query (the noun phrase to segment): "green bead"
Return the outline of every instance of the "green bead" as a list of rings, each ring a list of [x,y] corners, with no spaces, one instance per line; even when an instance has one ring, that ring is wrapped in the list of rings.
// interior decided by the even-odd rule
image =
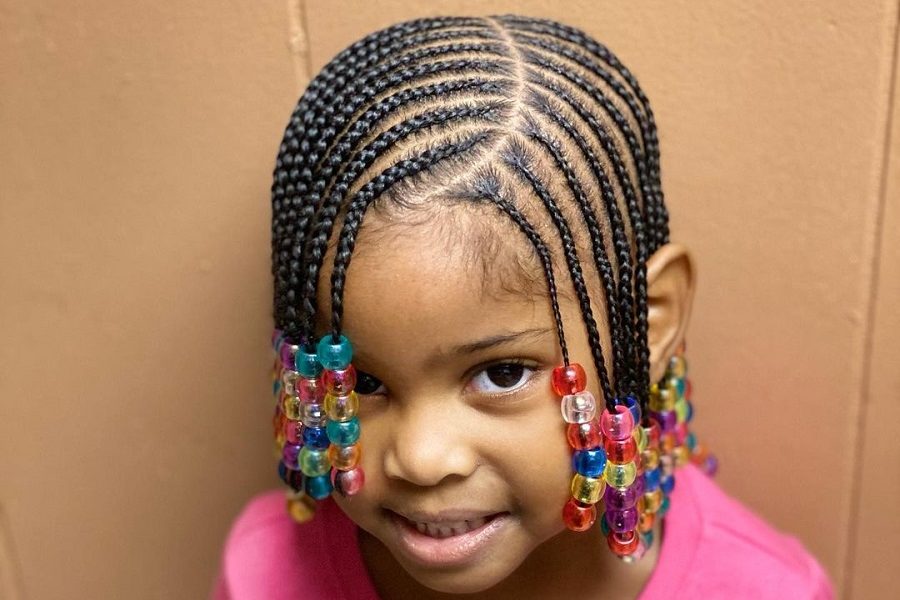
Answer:
[[[331,334],[327,334],[321,338],[317,346],[317,355],[319,363],[326,369],[333,370],[342,370],[348,368],[351,362],[353,351],[351,343],[345,336],[341,335],[337,343],[335,343]]]
[[[357,442],[360,436],[360,425],[358,417],[354,417],[346,421],[342,422],[329,420],[326,426],[327,435],[332,444],[343,446],[348,446]]]
[[[305,446],[300,450],[299,460],[301,471],[308,477],[316,477],[327,474],[331,467],[330,461],[326,450],[315,450]]]
[[[686,401],[683,396],[679,396],[675,403],[674,408],[676,414],[677,422],[682,423],[687,422],[688,410],[688,405]]]
[[[636,466],[633,461],[625,464],[619,464],[609,461],[606,466],[604,477],[608,484],[614,487],[620,488],[630,486],[635,480],[637,472]]]

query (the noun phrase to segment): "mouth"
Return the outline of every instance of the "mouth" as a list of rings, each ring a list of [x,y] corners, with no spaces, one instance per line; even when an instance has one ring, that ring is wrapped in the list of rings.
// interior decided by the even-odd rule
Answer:
[[[464,563],[480,553],[492,543],[512,521],[511,513],[505,512],[478,515],[474,514],[460,514],[441,519],[420,517],[415,520],[386,509],[398,535],[400,546],[406,555],[414,561],[426,566],[450,566]]]

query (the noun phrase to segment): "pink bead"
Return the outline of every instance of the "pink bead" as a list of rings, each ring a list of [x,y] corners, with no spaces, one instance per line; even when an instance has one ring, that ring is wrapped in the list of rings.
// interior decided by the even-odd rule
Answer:
[[[363,468],[359,466],[347,471],[333,470],[331,477],[334,489],[346,497],[355,495],[361,490],[364,484],[365,478]]]
[[[615,413],[610,413],[609,409],[604,409],[600,418],[600,424],[601,430],[607,438],[614,440],[624,440],[629,438],[632,434],[634,426],[634,421],[632,413],[627,406],[621,405],[615,405]]]
[[[303,429],[302,421],[295,421],[284,419],[283,424],[283,431],[288,442],[292,444],[302,444],[302,427]]]
[[[326,390],[334,396],[344,396],[349,394],[354,389],[356,382],[356,370],[352,364],[345,369],[341,370],[325,370],[322,375],[323,382]]]
[[[309,403],[321,403],[324,397],[324,388],[320,380],[316,378],[299,377],[295,383],[297,394],[302,402]]]

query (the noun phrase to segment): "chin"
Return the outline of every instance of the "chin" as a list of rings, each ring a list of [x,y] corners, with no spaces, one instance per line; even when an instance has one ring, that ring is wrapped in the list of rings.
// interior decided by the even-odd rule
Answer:
[[[506,566],[498,563],[493,560],[489,559],[478,564],[472,565],[468,568],[458,568],[452,571],[437,571],[429,569],[424,569],[420,566],[407,564],[401,561],[403,568],[419,583],[423,586],[438,592],[452,594],[473,594],[483,592],[496,586],[508,577],[515,569],[517,565],[510,565]]]

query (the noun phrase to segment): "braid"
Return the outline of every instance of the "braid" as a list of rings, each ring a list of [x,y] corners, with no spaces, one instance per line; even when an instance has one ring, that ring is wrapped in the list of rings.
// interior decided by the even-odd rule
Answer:
[[[517,143],[513,142],[508,145],[503,157],[506,164],[529,185],[542,202],[560,236],[564,255],[581,309],[584,322],[586,326],[595,366],[600,380],[600,384],[607,406],[611,409],[615,404],[615,398],[610,383],[600,342],[600,337],[590,304],[590,299],[583,276],[574,241],[569,227],[555,202],[540,179],[534,172],[533,167],[524,147]]]

